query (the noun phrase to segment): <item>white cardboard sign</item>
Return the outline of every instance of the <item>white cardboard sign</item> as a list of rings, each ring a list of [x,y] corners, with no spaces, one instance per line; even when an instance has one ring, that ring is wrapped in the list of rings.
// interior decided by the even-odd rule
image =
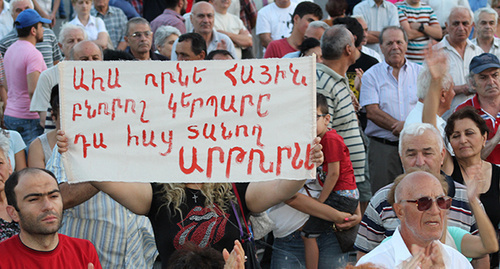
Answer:
[[[86,181],[174,182],[249,182],[276,179],[302,179],[315,177],[315,170],[309,159],[310,143],[316,135],[315,61],[313,57],[308,58],[230,61],[159,62],[155,61],[113,62],[98,62],[64,61],[59,66],[60,76],[61,124],[69,140],[69,151],[62,156],[70,183]]]

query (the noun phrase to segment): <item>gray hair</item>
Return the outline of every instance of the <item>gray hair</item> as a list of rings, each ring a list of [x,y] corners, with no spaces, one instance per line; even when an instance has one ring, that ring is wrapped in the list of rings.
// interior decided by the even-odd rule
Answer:
[[[66,38],[66,36],[70,31],[75,30],[79,30],[83,32],[84,38],[83,40],[87,40],[88,38],[88,36],[85,30],[82,26],[69,23],[64,23],[60,29],[58,42],[62,44]]]
[[[383,35],[386,31],[391,30],[398,30],[402,32],[404,37],[405,42],[408,43],[408,38],[407,34],[403,28],[399,26],[385,26],[380,33],[379,38],[379,44],[382,45],[383,43]]]
[[[471,9],[468,8],[464,6],[456,6],[452,8],[446,20],[449,23],[447,24],[451,24],[450,19],[450,15],[454,12],[462,9],[468,11],[469,15],[470,13],[471,22],[475,21],[474,20],[474,14]]]
[[[167,38],[173,34],[180,36],[181,32],[176,28],[172,26],[165,25],[160,27],[159,27],[154,34],[154,44],[157,48],[162,46]]]
[[[352,35],[348,29],[343,25],[334,25],[324,32],[321,39],[321,43],[322,57],[327,60],[335,60],[339,59],[342,55],[344,50],[347,45],[354,46],[353,42],[351,37]]]
[[[408,136],[418,136],[423,135],[426,130],[428,130],[432,132],[437,142],[439,150],[443,150],[444,146],[443,138],[437,129],[432,125],[428,123],[413,123],[406,126],[405,126],[400,134],[400,136],[398,150],[399,155],[402,156],[403,154],[403,143],[405,139]]]
[[[10,4],[10,11],[12,16],[14,15],[15,9],[11,7],[13,7],[17,2],[22,2],[27,0],[11,0],[9,4]],[[32,1],[30,0],[27,1],[29,2],[31,6],[30,8],[33,9],[34,6]]]
[[[315,29],[319,28],[323,28],[326,32],[330,26],[326,23],[323,21],[320,20],[316,21],[310,22],[308,27],[315,28]]]
[[[145,24],[149,26],[150,28],[150,23],[145,19],[141,17],[134,17],[129,20],[126,25],[126,34],[128,37],[129,31],[129,30],[132,24],[136,25],[137,24]]]
[[[498,18],[498,13],[493,9],[489,7],[478,8],[474,13],[474,21],[477,26],[479,23],[479,17],[481,13],[485,13],[494,15],[495,17],[495,24],[497,24]]]
[[[430,86],[432,78],[428,67],[425,63],[419,73],[417,81],[417,96],[419,99],[423,99],[427,96]],[[446,74],[443,78],[441,87],[446,91],[449,90],[449,89],[453,82],[453,80],[450,74],[446,72]]]
[[[8,153],[9,155],[10,145],[10,141],[8,137],[9,133],[6,132],[8,131],[3,131],[1,132],[0,133],[0,150],[2,151],[5,158],[5,160],[9,160]]]

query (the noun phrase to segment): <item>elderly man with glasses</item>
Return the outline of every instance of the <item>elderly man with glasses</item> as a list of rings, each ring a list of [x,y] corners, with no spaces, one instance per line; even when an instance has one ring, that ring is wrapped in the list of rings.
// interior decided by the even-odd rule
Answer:
[[[390,268],[399,268],[410,263],[420,263],[419,268],[473,268],[467,259],[455,249],[444,244],[439,241],[446,227],[445,220],[448,210],[451,206],[451,198],[446,195],[442,186],[444,182],[439,180],[435,175],[424,171],[415,171],[404,174],[396,179],[395,186],[393,209],[401,223],[394,233],[391,239],[379,246],[359,260],[357,264],[372,263]]]
[[[129,20],[127,24],[127,28],[126,35],[124,38],[129,47],[126,50],[126,52],[131,53],[136,60],[156,60],[165,61],[169,59],[161,54],[156,53],[152,50],[153,36],[149,22],[143,18],[137,17]]]

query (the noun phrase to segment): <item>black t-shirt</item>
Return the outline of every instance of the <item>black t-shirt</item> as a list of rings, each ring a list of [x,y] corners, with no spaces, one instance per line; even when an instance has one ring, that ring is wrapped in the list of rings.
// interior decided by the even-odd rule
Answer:
[[[379,62],[378,61],[377,59],[366,54],[362,52],[360,57],[355,63],[350,66],[349,67],[346,73],[346,75],[349,80],[349,84],[350,88],[355,94],[359,101],[359,92],[355,89],[354,85],[354,81],[356,77],[356,74],[355,69],[359,68],[365,72],[371,67]]]
[[[238,224],[230,203],[225,213],[217,206],[210,208],[205,207],[205,197],[200,190],[185,188],[186,196],[186,200],[180,207],[182,211],[182,220],[180,213],[171,207],[170,210],[164,205],[165,201],[162,196],[162,184],[152,183],[153,193],[153,198],[148,218],[150,219],[154,232],[156,244],[162,263],[162,267],[166,268],[169,259],[173,252],[187,242],[192,242],[201,247],[212,247],[219,251],[225,249],[232,250],[234,244],[234,240],[239,239],[240,235]],[[249,211],[246,206],[245,195],[249,183],[241,183],[236,185],[241,200],[246,219],[248,217]],[[239,205],[235,203],[236,210],[240,212]]]

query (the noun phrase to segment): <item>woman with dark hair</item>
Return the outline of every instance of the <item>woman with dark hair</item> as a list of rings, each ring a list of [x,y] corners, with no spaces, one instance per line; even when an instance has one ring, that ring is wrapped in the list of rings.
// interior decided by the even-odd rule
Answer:
[[[494,227],[498,227],[500,220],[500,180],[500,167],[487,161],[482,160],[481,155],[481,151],[485,147],[488,135],[488,128],[485,121],[476,111],[475,107],[465,107],[453,113],[448,119],[445,129],[445,134],[453,150],[454,157],[446,150],[442,167],[442,171],[453,178],[457,182],[464,184],[468,186],[477,184],[479,198],[483,205],[487,215]],[[432,77],[431,84],[427,96],[425,97],[422,121],[436,125],[436,117],[438,108],[441,101],[441,87],[443,78],[448,69],[447,58],[442,52],[435,52],[429,49],[426,58],[426,62]],[[490,257],[490,264],[493,268],[498,266],[498,252],[494,252]]]
[[[321,59],[322,53],[320,45],[320,41],[314,38],[306,38],[299,46],[299,50],[300,52],[299,57],[309,56],[313,54],[313,52],[316,56],[316,62],[321,64],[322,60]]]

